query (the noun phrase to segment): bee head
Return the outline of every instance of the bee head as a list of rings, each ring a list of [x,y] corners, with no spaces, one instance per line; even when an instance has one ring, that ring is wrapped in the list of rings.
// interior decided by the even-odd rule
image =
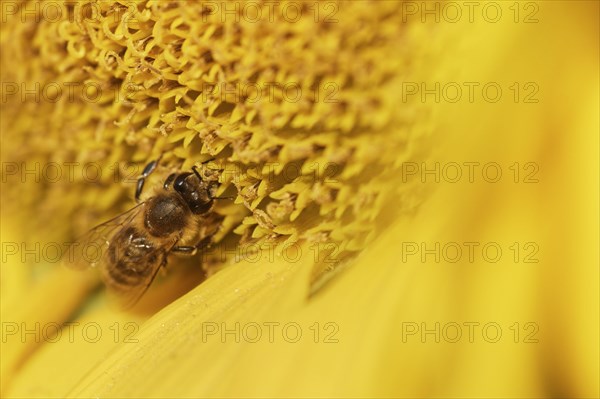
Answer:
[[[174,178],[173,184],[173,188],[181,197],[189,207],[193,214],[203,214],[207,212],[211,209],[213,202],[211,192],[213,184],[203,181],[197,174],[188,172],[186,173],[181,173]]]

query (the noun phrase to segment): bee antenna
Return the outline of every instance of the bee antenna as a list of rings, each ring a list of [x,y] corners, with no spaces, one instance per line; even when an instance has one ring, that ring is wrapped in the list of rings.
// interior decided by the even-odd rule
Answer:
[[[209,199],[214,200],[222,200],[229,199],[229,200],[237,198],[237,196],[229,196],[227,197],[212,197]]]
[[[193,165],[192,168],[193,171],[196,176],[201,180],[203,180],[202,179],[198,171],[197,170],[197,166],[195,165]],[[211,158],[202,162],[201,161],[201,165],[204,165],[214,160],[216,158],[212,157],[214,158]]]
[[[196,166],[194,165],[193,167],[192,165],[192,169],[193,173],[197,176],[200,181],[202,181],[202,178],[198,171]]]

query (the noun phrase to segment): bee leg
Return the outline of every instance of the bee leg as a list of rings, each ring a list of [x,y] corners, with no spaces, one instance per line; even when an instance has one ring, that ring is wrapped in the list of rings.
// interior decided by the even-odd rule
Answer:
[[[236,196],[227,196],[225,197],[210,197],[211,200],[230,200],[235,199],[238,197]]]
[[[146,165],[143,171],[141,176],[138,180],[137,183],[135,196],[136,202],[139,202],[140,196],[144,186],[145,180],[156,168],[162,157],[162,153],[157,159],[152,161]]]
[[[192,256],[196,254],[200,249],[200,251],[204,250],[208,248],[212,245],[212,236],[207,236],[201,240],[194,246],[177,246],[172,249],[172,253],[173,252],[184,254]]]
[[[165,190],[169,189],[170,186],[173,182],[177,175],[175,174],[177,173],[173,173],[169,175],[165,181],[163,186]]]
[[[172,252],[174,252],[192,256],[196,254],[197,250],[198,249],[194,246],[177,246],[172,249]]]

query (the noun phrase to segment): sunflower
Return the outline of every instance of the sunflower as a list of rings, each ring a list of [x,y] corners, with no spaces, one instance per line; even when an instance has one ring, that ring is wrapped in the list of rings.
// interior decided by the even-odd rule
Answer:
[[[551,2],[481,3],[386,1],[200,2],[150,1],[2,2],[2,115],[2,327],[1,392],[4,397],[598,397],[598,3]],[[194,237],[212,236],[212,246],[189,258],[173,256],[135,307],[121,311],[110,306],[95,271],[77,272],[63,267],[65,249],[86,230],[133,207],[135,187],[146,163],[161,159],[145,186],[149,195],[171,174],[198,168],[204,178],[218,182],[215,206]]]

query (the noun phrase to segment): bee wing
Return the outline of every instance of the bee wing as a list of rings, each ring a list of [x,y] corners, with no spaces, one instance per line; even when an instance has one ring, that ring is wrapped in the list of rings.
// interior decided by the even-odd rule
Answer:
[[[146,254],[139,262],[139,266],[144,269],[143,274],[140,278],[134,278],[133,281],[129,280],[125,270],[121,269],[115,271],[117,263],[106,262],[103,268],[102,278],[108,290],[109,297],[109,301],[118,308],[125,309],[129,308],[136,304],[146,291],[156,276],[161,267],[165,264],[168,252],[163,248],[158,248]],[[119,279],[114,278],[118,274]],[[137,277],[139,272],[135,272]]]
[[[74,242],[69,248],[63,259],[64,264],[73,269],[86,269],[100,265],[103,266],[108,263],[106,257],[108,247],[113,236],[119,229],[129,224],[144,208],[144,201],[129,210],[93,228]]]

